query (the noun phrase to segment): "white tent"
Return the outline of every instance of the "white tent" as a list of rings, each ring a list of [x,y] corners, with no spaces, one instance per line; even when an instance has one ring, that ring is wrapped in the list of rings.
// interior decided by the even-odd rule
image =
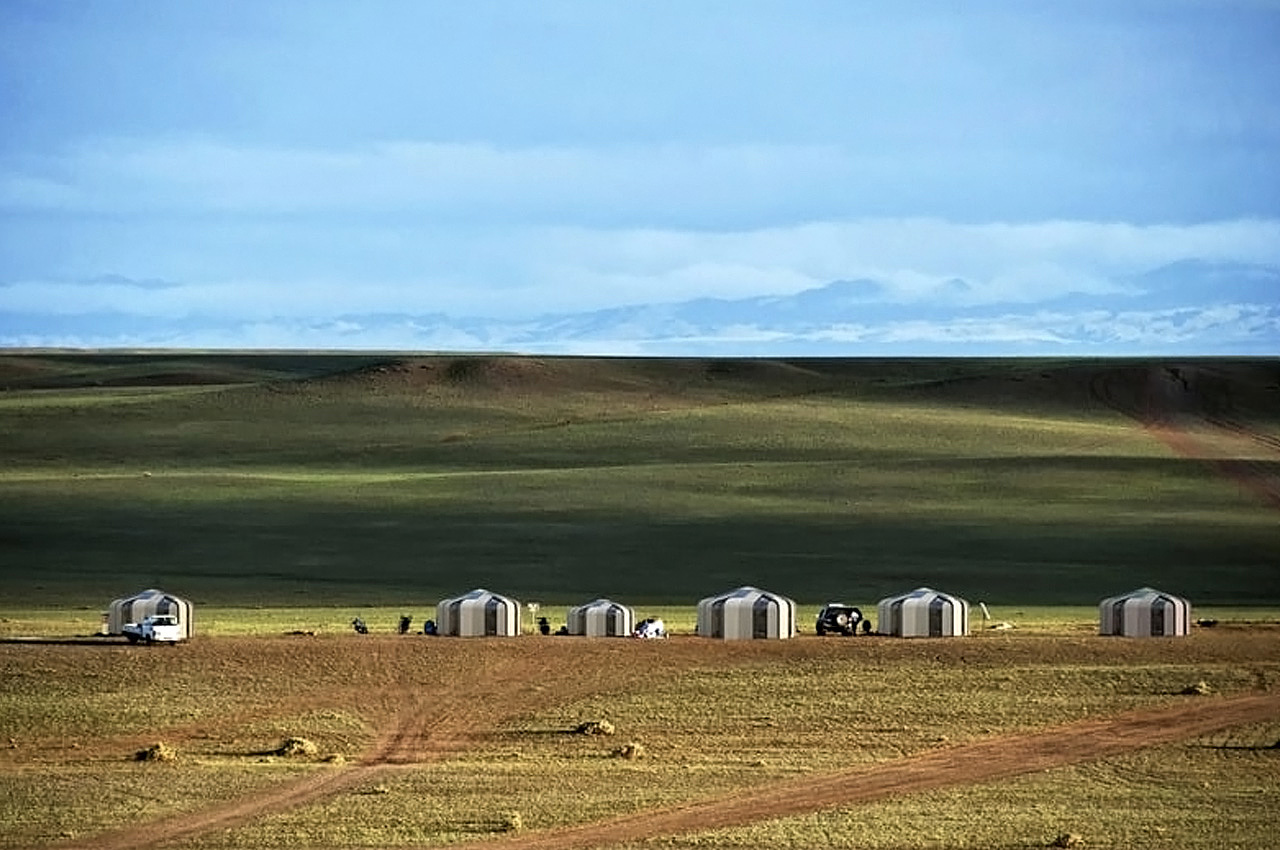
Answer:
[[[122,634],[124,623],[138,623],[147,616],[160,615],[171,615],[176,617],[182,638],[190,638],[194,632],[193,606],[189,600],[169,594],[157,589],[147,589],[135,595],[114,600],[110,603],[107,613],[107,633],[115,635]]]
[[[438,603],[436,619],[438,634],[448,636],[518,636],[521,632],[521,612],[519,603],[513,599],[482,589],[477,589],[461,596],[443,600]]]
[[[882,599],[878,604],[878,629],[880,633],[899,637],[942,637],[963,636],[968,634],[969,605],[964,599],[923,587],[907,593]]]
[[[1099,607],[1100,634],[1139,637],[1187,635],[1190,631],[1191,605],[1187,599],[1145,587],[1127,593],[1102,600]]]
[[[635,614],[633,608],[602,598],[585,604],[570,608],[567,614],[567,630],[570,635],[597,637],[620,636],[630,636],[635,628]]]
[[[702,599],[697,606],[697,635],[728,640],[741,639],[786,639],[796,635],[796,604],[792,599],[748,586],[744,586],[728,592]]]

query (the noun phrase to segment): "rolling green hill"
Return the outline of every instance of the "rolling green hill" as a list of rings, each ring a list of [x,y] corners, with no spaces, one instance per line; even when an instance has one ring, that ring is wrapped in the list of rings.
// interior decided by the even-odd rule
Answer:
[[[151,584],[219,604],[396,604],[482,586],[549,603],[606,594],[639,602],[685,604],[729,586],[753,582],[813,603],[834,596],[865,600],[926,583],[989,603],[1088,604],[1109,593],[1149,583],[1214,604],[1280,603],[1280,506],[1266,489],[1280,472],[1280,361],[828,360],[693,360],[178,352],[170,354],[16,354],[0,357],[0,592],[15,604],[92,605]],[[1190,458],[1138,420],[1158,413],[1194,434],[1210,459]],[[1176,395],[1192,373],[1196,392]]]

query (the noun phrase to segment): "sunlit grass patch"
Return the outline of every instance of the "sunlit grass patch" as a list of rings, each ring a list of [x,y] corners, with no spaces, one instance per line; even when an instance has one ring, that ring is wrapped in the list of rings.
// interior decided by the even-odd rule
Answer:
[[[130,760],[95,765],[89,772],[81,765],[41,765],[37,768],[0,770],[0,815],[6,827],[0,831],[0,847],[26,850],[68,839],[86,840],[99,831],[141,823],[174,813],[194,812],[214,804],[264,790],[308,770],[329,768],[280,764],[264,772],[260,766],[216,765],[185,757],[172,762],[137,762]]]

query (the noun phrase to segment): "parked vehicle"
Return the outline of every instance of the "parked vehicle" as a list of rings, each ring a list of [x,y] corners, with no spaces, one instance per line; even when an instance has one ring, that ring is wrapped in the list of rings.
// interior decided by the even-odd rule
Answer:
[[[149,644],[158,642],[167,643],[176,643],[184,639],[181,628],[176,617],[172,615],[153,615],[145,618],[139,623],[127,623],[122,626],[122,634],[132,643],[143,642]]]
[[[645,639],[660,639],[666,637],[665,624],[661,618],[647,618],[638,625],[633,634],[634,637]]]
[[[829,602],[818,612],[815,629],[819,636],[832,633],[848,636],[855,635],[860,622],[869,627],[869,622],[864,621],[862,613],[859,608],[837,602]]]

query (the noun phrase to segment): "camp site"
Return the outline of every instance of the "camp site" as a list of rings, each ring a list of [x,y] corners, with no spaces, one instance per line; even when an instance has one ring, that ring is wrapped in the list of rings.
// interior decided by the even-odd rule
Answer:
[[[0,356],[0,518],[0,741],[0,848],[538,848],[1263,847],[1273,838],[1280,788],[1280,364],[1275,359],[671,359],[398,354],[32,352]],[[157,617],[181,639],[131,642],[128,628]]]

